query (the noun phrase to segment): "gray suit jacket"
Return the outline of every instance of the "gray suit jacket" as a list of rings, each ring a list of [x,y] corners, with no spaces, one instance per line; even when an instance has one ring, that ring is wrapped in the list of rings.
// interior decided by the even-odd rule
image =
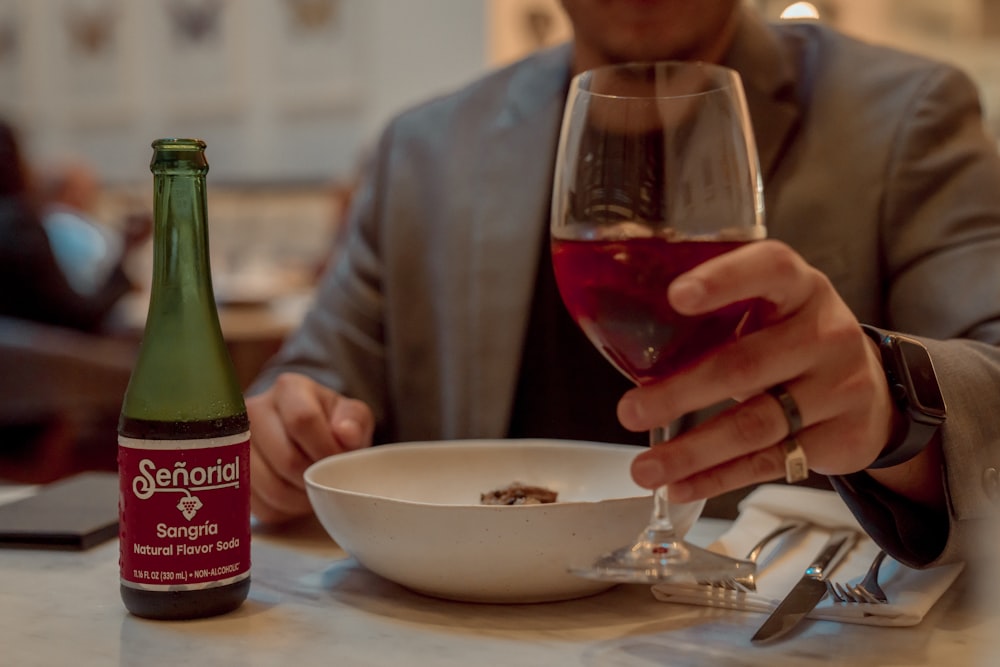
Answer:
[[[948,546],[938,561],[953,558],[967,541],[973,524],[992,510],[989,490],[980,483],[985,470],[1000,462],[1000,254],[1000,164],[993,141],[983,133],[974,85],[951,67],[857,42],[814,24],[768,26],[748,14],[726,62],[742,74],[764,170],[768,236],[786,241],[829,277],[860,321],[922,337],[932,352],[950,414],[944,433],[952,514]],[[316,305],[254,387],[257,392],[282,371],[298,371],[371,405],[378,421],[376,441],[502,437],[507,431],[542,236],[548,217],[554,151],[569,77],[570,49],[565,46],[532,57],[399,116],[385,129],[353,206],[345,245],[319,288]],[[907,545],[910,535],[894,536],[897,500],[841,479],[837,487],[892,551],[913,563],[934,559]]]

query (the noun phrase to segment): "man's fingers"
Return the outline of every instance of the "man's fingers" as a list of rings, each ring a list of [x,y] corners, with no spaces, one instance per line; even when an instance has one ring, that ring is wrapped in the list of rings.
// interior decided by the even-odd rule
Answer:
[[[741,458],[728,461],[705,472],[674,483],[669,486],[668,494],[671,502],[689,502],[695,499],[712,497],[754,484],[759,484],[776,480],[785,477],[785,450],[783,444],[779,443]]]
[[[254,516],[264,523],[275,523],[306,514],[311,510],[311,506],[303,490],[294,485],[284,477],[279,475],[259,456],[251,455],[251,509]]]
[[[812,269],[786,244],[772,239],[755,242],[715,257],[697,266],[676,279],[668,288],[668,299],[680,313],[692,315],[710,312],[739,301],[759,299],[771,304],[770,317],[780,318],[794,312],[807,302],[817,288],[816,282],[820,274]]]
[[[280,376],[273,387],[274,410],[287,435],[287,439],[312,462],[338,452],[336,440],[330,426],[329,416],[336,399],[334,393],[304,378]]]
[[[337,401],[330,419],[330,425],[335,438],[343,449],[348,450],[360,449],[371,443],[374,427],[374,420],[370,408],[362,401],[342,397]]]

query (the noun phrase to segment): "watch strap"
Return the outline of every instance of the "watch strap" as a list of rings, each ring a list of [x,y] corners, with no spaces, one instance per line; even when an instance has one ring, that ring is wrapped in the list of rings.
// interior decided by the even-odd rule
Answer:
[[[914,415],[905,389],[897,376],[891,348],[893,334],[869,325],[862,324],[861,328],[878,346],[884,372],[895,407],[900,413],[901,418],[893,420],[894,426],[887,443],[878,456],[867,468],[872,469],[888,468],[901,464],[919,455],[933,439],[941,424],[940,420],[922,421]]]

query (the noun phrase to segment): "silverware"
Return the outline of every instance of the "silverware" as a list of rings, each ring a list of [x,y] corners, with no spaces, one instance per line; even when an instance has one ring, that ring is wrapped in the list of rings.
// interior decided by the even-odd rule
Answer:
[[[858,540],[858,534],[855,530],[841,529],[833,532],[824,546],[792,589],[765,621],[750,641],[758,642],[777,639],[785,635],[805,617],[828,592],[826,581],[827,573],[832,572]]]
[[[842,603],[867,603],[884,604],[889,602],[886,594],[878,583],[879,569],[887,554],[885,550],[880,550],[860,583],[853,585],[827,582],[828,590],[836,601]]]
[[[747,554],[746,559],[756,564],[766,545],[786,533],[793,532],[808,526],[810,522],[800,519],[787,519],[757,542]],[[698,582],[704,585],[709,585],[727,590],[753,592],[757,591],[756,582],[756,567],[750,574],[734,577],[730,577],[720,580]]]

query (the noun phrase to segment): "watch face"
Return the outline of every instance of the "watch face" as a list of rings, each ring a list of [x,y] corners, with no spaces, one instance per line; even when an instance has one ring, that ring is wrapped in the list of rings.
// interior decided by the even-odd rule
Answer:
[[[894,347],[897,358],[899,371],[905,384],[912,408],[936,420],[944,419],[946,413],[944,400],[939,388],[932,362],[926,348],[917,342],[901,337],[896,337]]]

